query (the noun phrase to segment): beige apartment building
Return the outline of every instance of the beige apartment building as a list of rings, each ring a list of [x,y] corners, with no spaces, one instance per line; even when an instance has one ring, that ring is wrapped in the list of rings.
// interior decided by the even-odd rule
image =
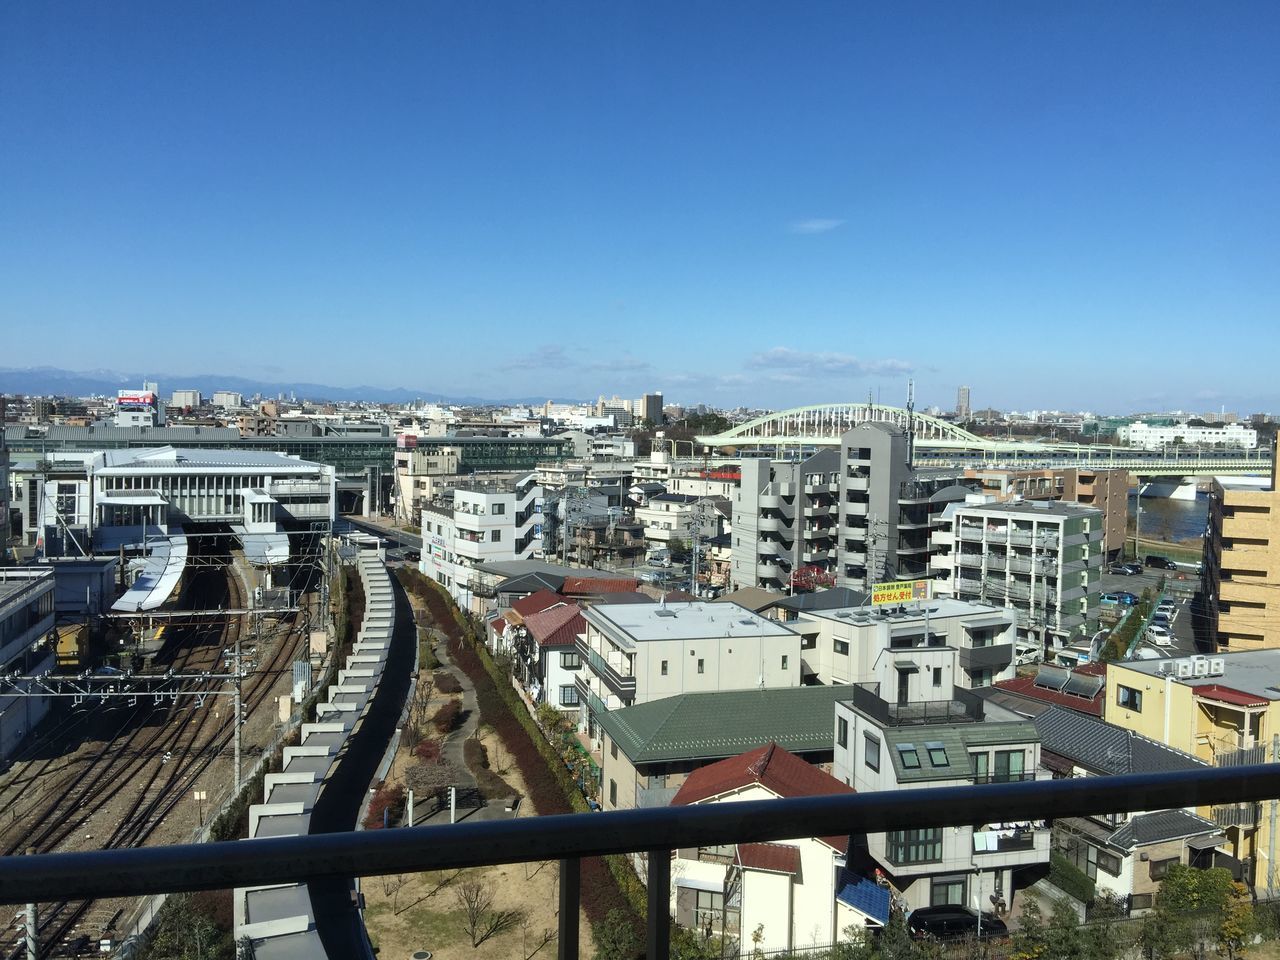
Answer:
[[[1129,472],[1121,469],[1103,470],[1071,467],[1038,470],[983,468],[965,470],[965,478],[980,481],[983,494],[995,497],[998,502],[1014,499],[1068,501],[1094,507],[1103,512],[1103,550],[1107,560],[1118,558],[1124,549],[1128,511]]]
[[[1275,619],[1280,602],[1276,584],[1280,573],[1280,501],[1277,497],[1275,467],[1269,488],[1252,487],[1226,480],[1215,480],[1211,498],[1208,530],[1205,538],[1204,588],[1210,641],[1220,652],[1280,647],[1280,623]]]

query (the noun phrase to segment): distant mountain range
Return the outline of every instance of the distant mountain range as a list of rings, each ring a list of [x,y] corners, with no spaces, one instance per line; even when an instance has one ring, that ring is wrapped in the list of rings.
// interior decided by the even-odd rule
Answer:
[[[556,402],[577,402],[566,398],[531,397],[499,399],[488,399],[472,396],[452,396],[400,387],[374,386],[339,387],[305,382],[263,381],[228,375],[177,375],[161,373],[137,374],[106,370],[70,371],[52,367],[0,367],[0,392],[8,394],[72,396],[111,395],[121,389],[139,389],[144,381],[158,382],[161,398],[169,398],[174,390],[188,389],[200,391],[207,398],[216,390],[228,390],[243,394],[246,398],[258,394],[267,397],[294,394],[298,399],[318,402],[359,401],[392,403],[425,402],[467,405],[505,404],[540,404],[550,399]]]

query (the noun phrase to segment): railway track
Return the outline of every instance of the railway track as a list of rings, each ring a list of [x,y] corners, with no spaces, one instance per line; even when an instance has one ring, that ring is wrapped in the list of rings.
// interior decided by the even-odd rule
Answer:
[[[195,684],[169,704],[134,708],[91,758],[69,763],[55,790],[45,792],[54,799],[35,815],[35,830],[0,830],[0,841],[9,854],[32,848],[43,852],[73,845],[97,812],[118,798],[127,798],[126,805],[104,836],[86,836],[97,849],[144,845],[210,766],[227,753],[235,735],[232,723],[215,721],[212,705],[222,698],[208,698],[198,707],[194,697],[214,692],[221,680]],[[231,647],[246,624],[236,617],[221,628],[216,625],[196,625],[177,632],[158,658],[176,672],[211,672],[217,669],[221,652]],[[271,646],[269,661],[247,675],[241,696],[246,718],[264,703],[281,674],[289,671],[300,638],[291,622]],[[40,928],[41,956],[47,956],[67,939],[96,905],[81,901],[43,905]],[[222,604],[231,609],[244,606],[243,586],[229,568],[224,570]],[[8,790],[30,785],[48,766],[48,762],[29,776],[25,772],[11,783],[0,784],[0,799]],[[122,911],[107,911],[115,919]]]

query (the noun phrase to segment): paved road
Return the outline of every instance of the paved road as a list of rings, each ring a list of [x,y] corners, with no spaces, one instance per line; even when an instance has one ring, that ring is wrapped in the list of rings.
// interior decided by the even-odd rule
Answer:
[[[1163,573],[1168,584],[1198,586],[1198,577],[1192,573],[1181,572],[1186,579],[1179,581],[1180,572],[1147,569],[1141,575],[1127,576],[1107,573],[1104,567],[1101,583],[1100,592],[1104,593],[1125,591],[1139,595],[1147,588],[1155,588]],[[1143,644],[1161,655],[1174,657],[1185,656],[1198,652],[1195,636],[1196,616],[1193,612],[1193,601],[1179,602],[1178,613],[1173,625],[1174,643],[1173,647],[1159,647]]]
[[[361,531],[379,536],[415,550],[421,551],[423,544],[423,540],[421,536],[413,534],[385,523],[352,516],[346,516],[342,518],[354,528]]]

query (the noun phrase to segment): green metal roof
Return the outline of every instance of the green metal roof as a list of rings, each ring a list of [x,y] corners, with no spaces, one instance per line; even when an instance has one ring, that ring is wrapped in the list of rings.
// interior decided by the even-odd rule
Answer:
[[[794,754],[834,749],[834,703],[851,696],[852,686],[844,685],[690,693],[595,715],[598,722],[633,764],[694,759],[713,759],[730,757],[772,741]]]
[[[972,777],[969,754],[971,748],[1007,745],[1012,748],[1037,743],[1040,738],[1035,724],[1029,721],[994,722],[987,721],[979,723],[951,724],[927,724],[884,728],[883,737],[899,783],[940,780],[967,779]],[[908,744],[915,747],[919,762],[919,767],[905,767],[899,747]],[[948,762],[945,766],[932,764],[927,748],[928,744],[939,744],[945,751]],[[1026,772],[1034,772],[1034,766],[1028,761]]]

